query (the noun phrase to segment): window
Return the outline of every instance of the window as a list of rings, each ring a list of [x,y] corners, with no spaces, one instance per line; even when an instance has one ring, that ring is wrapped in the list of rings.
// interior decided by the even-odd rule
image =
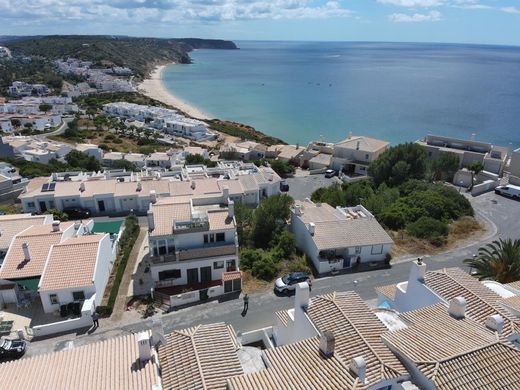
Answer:
[[[372,247],[371,254],[382,254],[383,250],[383,245],[373,245]]]
[[[181,277],[181,270],[177,269],[171,269],[173,270],[168,270],[159,272],[159,280],[176,279]]]
[[[366,154],[365,156],[365,160],[368,160],[369,158],[369,154]]]
[[[210,243],[214,243],[215,241],[215,234],[211,233],[212,234],[204,234],[204,242],[205,244]]]
[[[59,304],[58,298],[56,294],[50,294],[49,297],[51,304]]]
[[[35,207],[35,203],[33,202],[28,202],[27,205],[29,208],[33,208]]]
[[[361,246],[356,246],[355,249],[355,254],[361,254],[361,248],[362,250]]]
[[[226,268],[227,272],[234,271],[236,270],[236,267],[235,260],[227,260],[226,264]]]
[[[217,261],[213,263],[213,268],[216,269],[220,269],[224,268],[224,261]]]
[[[221,242],[225,241],[225,233],[216,233],[216,242]]]
[[[85,300],[85,296],[84,291],[77,291],[72,293],[74,302],[75,301],[81,301]]]

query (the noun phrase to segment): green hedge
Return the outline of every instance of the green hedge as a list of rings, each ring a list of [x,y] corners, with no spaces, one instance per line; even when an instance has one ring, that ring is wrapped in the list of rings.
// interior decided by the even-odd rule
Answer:
[[[134,215],[129,215],[125,221],[125,228],[119,241],[120,251],[120,258],[112,272],[115,272],[115,276],[110,293],[107,304],[106,306],[98,306],[97,309],[98,313],[102,316],[110,316],[112,313],[119,289],[128,261],[130,254],[139,234],[140,229],[137,217]]]

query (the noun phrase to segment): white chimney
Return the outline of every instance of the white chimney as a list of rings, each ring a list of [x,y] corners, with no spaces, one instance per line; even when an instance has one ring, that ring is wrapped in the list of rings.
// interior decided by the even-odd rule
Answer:
[[[308,225],[308,230],[311,236],[314,236],[315,232],[315,227],[316,229],[315,223],[311,222]]]
[[[309,303],[309,286],[307,282],[301,282],[296,285],[295,298],[295,310],[299,308],[303,308],[306,309]]]
[[[31,260],[31,255],[28,243],[24,243],[23,242],[22,247],[24,254],[24,260],[28,261]]]
[[[155,229],[154,216],[153,212],[152,210],[148,210],[147,214],[147,218],[148,222],[149,230],[152,231]]]
[[[153,204],[155,204],[157,201],[157,195],[155,190],[150,190],[149,194],[150,198],[150,202]]]
[[[60,230],[60,221],[56,220],[55,219],[52,223],[52,231],[55,232],[59,232]]]
[[[80,192],[84,192],[85,190],[85,184],[86,183],[82,182],[81,181],[80,186],[79,188]]]
[[[164,335],[164,331],[162,322],[160,318],[154,318],[152,321],[151,329],[152,333],[152,343],[155,347],[159,343],[163,344],[161,345],[166,345],[166,341]]]
[[[139,182],[138,181],[136,191],[140,192],[141,190],[142,192],[142,184],[143,183]]]
[[[234,216],[234,201],[230,200],[228,202],[228,216],[229,218],[233,218]]]
[[[349,367],[353,374],[354,374],[359,378],[360,382],[364,384],[367,383],[366,378],[366,363],[365,359],[361,356],[357,357],[352,358]]]
[[[454,298],[450,301],[448,311],[449,315],[455,318],[456,319],[461,319],[465,318],[466,305],[466,301],[464,297],[459,296]]]
[[[229,197],[229,187],[227,186],[223,186],[222,190],[223,196],[224,201],[227,201]]]
[[[412,264],[409,276],[409,282],[418,281],[423,282],[426,270],[426,265],[422,259],[418,258],[417,260],[412,262]]]
[[[499,333],[497,334],[501,334],[503,330],[504,324],[504,320],[502,316],[498,314],[496,314],[491,316],[487,319],[485,323],[486,327],[493,331]]]
[[[145,332],[141,332],[136,335],[138,347],[139,355],[139,360],[144,363],[150,360],[152,355],[150,341],[150,337],[148,331],[143,331]]]
[[[335,339],[334,335],[331,331],[327,331],[322,332],[324,333],[320,336],[320,343],[319,347],[322,354],[326,357],[331,357],[334,355],[335,343]]]

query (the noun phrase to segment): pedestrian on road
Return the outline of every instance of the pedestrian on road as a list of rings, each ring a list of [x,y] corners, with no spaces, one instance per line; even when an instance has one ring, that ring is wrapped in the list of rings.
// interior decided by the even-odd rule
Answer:
[[[243,311],[245,314],[248,310],[248,306],[249,300],[248,294],[245,294],[243,298],[244,306]]]
[[[99,315],[96,310],[92,315],[92,319],[94,324],[94,327],[97,328],[99,327]]]

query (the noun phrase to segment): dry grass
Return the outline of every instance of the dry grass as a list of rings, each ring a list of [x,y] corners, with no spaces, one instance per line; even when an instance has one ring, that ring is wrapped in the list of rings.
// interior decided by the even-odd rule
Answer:
[[[440,246],[433,245],[427,240],[417,238],[410,235],[404,230],[397,232],[389,232],[395,243],[392,252],[392,257],[397,257],[409,255],[432,255],[440,253],[455,247],[460,246],[465,242],[478,239],[485,231],[483,224],[472,217],[463,217],[451,224],[449,233],[444,245]]]
[[[243,271],[243,280],[242,289],[243,293],[249,294],[259,292],[265,292],[273,288],[273,283],[268,281],[261,280],[256,278],[251,274],[249,270],[245,270],[247,271]]]

